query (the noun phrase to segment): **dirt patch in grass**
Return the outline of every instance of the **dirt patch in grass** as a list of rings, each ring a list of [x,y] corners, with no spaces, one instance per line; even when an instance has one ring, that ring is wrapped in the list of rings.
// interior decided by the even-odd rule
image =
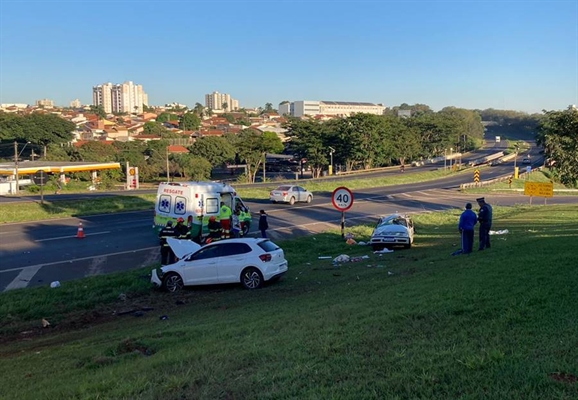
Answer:
[[[88,311],[71,313],[63,316],[57,321],[52,320],[48,314],[45,319],[51,324],[44,328],[41,321],[14,323],[2,327],[5,333],[0,336],[0,344],[18,341],[30,341],[36,338],[54,336],[57,341],[59,336],[66,337],[63,333],[78,331],[120,319],[129,319],[143,316],[149,313],[154,312],[161,316],[190,302],[197,294],[192,290],[185,290],[177,294],[171,294],[152,289],[149,293],[143,295],[131,297],[129,301],[120,300],[114,303],[101,306]]]
[[[549,376],[553,381],[559,382],[573,384],[577,382],[578,382],[578,378],[574,375],[561,372],[550,373]]]

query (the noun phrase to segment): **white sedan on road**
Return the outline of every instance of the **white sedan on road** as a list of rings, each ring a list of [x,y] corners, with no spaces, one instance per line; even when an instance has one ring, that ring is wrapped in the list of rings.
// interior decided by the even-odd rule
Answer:
[[[311,192],[300,186],[294,185],[282,185],[270,192],[270,200],[274,203],[281,202],[288,203],[292,205],[296,202],[304,202],[309,203],[313,200],[313,195]]]
[[[175,263],[152,270],[151,283],[170,292],[176,292],[188,285],[201,285],[235,283],[240,283],[247,289],[256,289],[262,286],[264,282],[278,280],[288,269],[288,263],[281,248],[269,240],[261,238],[247,238],[227,239],[211,243],[202,247],[193,241],[167,238],[167,242],[178,259]]]

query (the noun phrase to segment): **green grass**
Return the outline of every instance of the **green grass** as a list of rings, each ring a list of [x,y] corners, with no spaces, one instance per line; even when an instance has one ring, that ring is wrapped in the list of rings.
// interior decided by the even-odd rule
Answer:
[[[346,246],[336,231],[280,243],[290,262],[290,272],[279,282],[252,293],[235,286],[197,288],[175,296],[148,290],[141,271],[64,283],[59,289],[28,289],[0,294],[0,321],[41,333],[24,340],[4,342],[0,348],[0,397],[10,399],[66,398],[87,399],[329,399],[578,399],[578,345],[577,269],[575,247],[578,236],[578,206],[495,207],[495,230],[509,229],[509,234],[492,236],[492,249],[467,256],[450,256],[459,241],[455,228],[459,210],[415,216],[417,235],[414,248],[377,256],[363,246]],[[97,323],[88,318],[80,329],[67,329],[78,313],[110,315],[107,323]],[[344,255],[370,255],[370,259],[338,266],[316,257]],[[140,318],[129,315],[112,316],[112,310],[143,305],[155,307]],[[366,240],[372,227],[361,226],[350,229],[358,240]],[[41,316],[52,322],[51,328],[39,328]],[[125,303],[115,299],[121,292],[129,296]],[[119,288],[105,290],[107,283]]]
[[[152,194],[142,194],[138,195],[130,195],[103,197],[86,200],[70,200],[46,201],[42,204],[39,202],[34,202],[26,203],[26,207],[19,203],[12,203],[2,204],[2,213],[0,213],[0,223],[21,222],[63,218],[74,216],[80,216],[109,213],[153,209],[156,195]]]

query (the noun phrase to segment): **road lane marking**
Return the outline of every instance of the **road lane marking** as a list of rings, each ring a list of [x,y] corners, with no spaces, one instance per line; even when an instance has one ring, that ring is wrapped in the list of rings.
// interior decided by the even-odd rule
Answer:
[[[67,236],[51,238],[41,239],[35,240],[35,242],[40,242],[56,240],[72,238],[76,238],[76,235],[71,235],[73,236]],[[105,234],[112,233],[109,231],[105,231],[103,232],[89,233],[84,235],[84,236],[88,236]]]
[[[76,258],[68,260],[57,261],[43,264],[39,264],[31,266],[23,267],[19,267],[10,269],[0,270],[0,273],[7,272],[11,272],[26,269],[32,269],[37,267],[40,268],[47,266],[62,264],[67,263],[71,263],[77,261],[81,261],[90,260],[99,257],[105,257],[114,256],[137,252],[142,251],[150,250],[159,248],[159,246],[153,246],[155,247],[150,247],[132,250],[120,252],[105,254],[101,255],[91,256],[80,258]]]
[[[32,266],[22,270],[14,280],[8,285],[6,287],[4,291],[15,289],[23,288],[27,287],[29,283],[42,266],[41,264],[36,266]]]

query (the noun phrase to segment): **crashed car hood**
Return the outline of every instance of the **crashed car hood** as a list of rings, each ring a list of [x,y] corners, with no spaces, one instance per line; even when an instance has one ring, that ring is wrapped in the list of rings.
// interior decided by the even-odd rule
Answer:
[[[176,257],[181,259],[190,254],[196,251],[202,247],[198,244],[189,240],[181,240],[168,237],[167,242],[173,251]]]
[[[407,234],[409,233],[409,231],[407,227],[400,225],[385,225],[383,226],[378,226],[374,231],[372,235],[372,236],[377,235],[385,235],[400,232]]]

